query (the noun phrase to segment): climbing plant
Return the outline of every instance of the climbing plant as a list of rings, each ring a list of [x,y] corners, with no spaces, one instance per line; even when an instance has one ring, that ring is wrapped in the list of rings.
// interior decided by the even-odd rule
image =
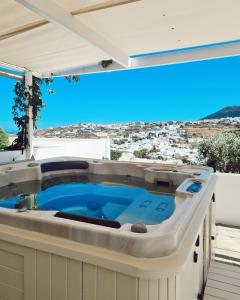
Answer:
[[[13,120],[17,127],[18,128],[17,137],[9,147],[8,149],[13,150],[18,150],[26,148],[27,144],[28,144],[27,139],[27,126],[29,119],[26,113],[27,105],[27,101],[26,103],[28,93],[25,86],[24,79],[21,79],[23,80],[17,82],[14,87],[14,91],[15,95],[14,100],[14,104],[12,107]]]
[[[42,94],[41,87],[42,83],[46,83],[48,94],[53,94],[56,92],[52,89],[50,89],[50,86],[53,82],[53,77],[41,79],[33,76],[32,86],[26,87],[25,82],[25,78],[17,82],[14,87],[14,93],[15,95],[14,100],[14,104],[12,108],[13,119],[18,129],[17,138],[13,142],[8,148],[8,150],[22,150],[26,148],[29,144],[28,138],[27,138],[29,118],[27,114],[28,105],[32,106],[32,113],[33,125],[34,129],[37,129],[37,121],[40,117],[40,113],[42,109],[45,105],[42,98]],[[79,76],[66,76],[65,79],[70,83],[79,81]]]
[[[69,75],[71,76],[66,76],[64,77],[65,79],[66,80],[70,83],[76,83],[80,81],[80,76],[76,75]]]

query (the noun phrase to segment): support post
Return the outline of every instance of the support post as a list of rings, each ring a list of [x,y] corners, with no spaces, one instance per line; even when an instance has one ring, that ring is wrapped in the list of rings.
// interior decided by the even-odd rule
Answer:
[[[32,110],[32,106],[29,105],[29,99],[27,99],[27,109],[26,113],[29,119],[29,122],[27,128],[27,134],[28,144],[26,148],[26,159],[31,159],[33,155],[33,125]],[[25,74],[25,84],[26,88],[31,95],[32,95],[32,90],[28,87],[32,86],[32,72],[28,71],[26,71]]]

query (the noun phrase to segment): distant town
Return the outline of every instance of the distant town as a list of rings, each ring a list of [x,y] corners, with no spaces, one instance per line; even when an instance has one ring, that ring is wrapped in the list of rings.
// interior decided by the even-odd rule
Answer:
[[[54,128],[50,128],[42,130],[38,130],[34,135],[39,138],[76,139],[84,139],[109,138],[111,143],[111,151],[113,159],[126,160],[143,160],[147,159],[154,160],[160,160],[167,163],[183,163],[196,162],[198,154],[197,146],[200,141],[206,138],[212,137],[224,132],[235,131],[240,131],[240,116],[233,118],[229,118],[194,121],[182,122],[178,121],[160,122],[135,122],[119,124],[110,124],[104,125],[88,123],[86,124],[78,124]]]

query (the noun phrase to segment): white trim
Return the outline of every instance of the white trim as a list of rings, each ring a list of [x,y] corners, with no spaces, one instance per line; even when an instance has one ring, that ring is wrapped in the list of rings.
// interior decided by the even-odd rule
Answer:
[[[128,67],[128,55],[124,53],[114,45],[102,34],[98,33],[88,26],[77,19],[58,5],[51,0],[16,0],[16,1],[40,16],[49,21],[56,24],[74,35],[85,39],[93,45],[110,55],[109,56],[124,67]]]

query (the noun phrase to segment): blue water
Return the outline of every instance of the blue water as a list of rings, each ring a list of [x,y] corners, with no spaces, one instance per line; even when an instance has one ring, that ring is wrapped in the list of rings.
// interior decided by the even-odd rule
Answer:
[[[107,220],[116,220],[121,224],[132,223],[143,223],[147,225],[159,224],[170,217],[173,213],[175,208],[174,199],[174,195],[162,194],[153,194],[149,192],[144,188],[123,186],[108,186],[100,184],[87,184],[78,183],[74,184],[65,184],[53,186],[46,189],[35,194],[29,195],[22,195],[0,202],[0,206],[14,208],[17,202],[22,201],[24,205],[31,209],[37,209],[49,211],[51,210],[63,212],[76,215],[90,217]]]

